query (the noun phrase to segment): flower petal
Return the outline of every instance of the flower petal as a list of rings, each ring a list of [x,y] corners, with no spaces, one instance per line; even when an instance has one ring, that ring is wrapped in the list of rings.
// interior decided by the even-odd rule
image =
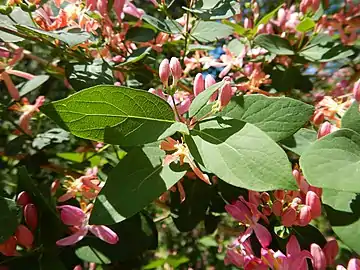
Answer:
[[[119,239],[116,233],[106,226],[102,225],[90,225],[89,229],[91,232],[92,233],[100,239],[110,244],[115,244],[117,243]]]
[[[253,228],[258,239],[262,247],[264,248],[268,247],[271,242],[272,238],[270,232],[262,225],[258,223],[255,223],[257,224],[253,226]]]
[[[73,234],[65,238],[61,239],[56,242],[56,245],[61,246],[67,246],[72,245],[82,240],[86,235],[88,231],[88,228],[86,227],[81,227],[80,230]]]

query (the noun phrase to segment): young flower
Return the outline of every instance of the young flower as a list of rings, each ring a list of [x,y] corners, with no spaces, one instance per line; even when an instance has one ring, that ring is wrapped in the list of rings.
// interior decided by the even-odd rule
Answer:
[[[17,199],[16,201],[18,205],[23,206],[27,205],[27,204],[31,203],[31,199],[29,195],[26,191],[23,191],[18,194]]]
[[[262,225],[258,223],[259,219],[262,218],[266,222],[268,222],[267,218],[258,210],[256,205],[248,202],[241,196],[235,203],[226,205],[225,210],[234,218],[239,221],[243,224],[248,226],[243,236],[241,237],[240,242],[244,242],[254,231],[262,247],[268,247],[272,239],[270,232]]]
[[[164,86],[165,87],[169,86],[168,85],[168,81],[170,74],[170,70],[169,61],[168,59],[164,59],[160,64],[159,69],[159,75],[160,79]]]
[[[15,236],[11,236],[10,238],[3,243],[0,244],[0,253],[1,253],[5,256],[15,256],[16,254],[16,246],[17,244]]]
[[[89,231],[97,237],[102,240],[110,244],[115,244],[119,241],[117,234],[109,228],[103,225],[89,225],[88,221],[90,217],[90,211],[93,205],[88,205],[88,207],[84,210],[74,206],[67,205],[57,207],[61,211],[60,215],[61,219],[65,225],[69,225],[74,233],[67,237],[59,240],[55,243],[59,246],[65,246],[72,245],[80,241],[86,236]]]
[[[25,206],[23,212],[24,212],[24,216],[25,222],[30,228],[32,231],[36,230],[38,223],[38,214],[36,206],[34,204],[30,203]]]
[[[232,97],[232,89],[229,80],[226,80],[224,85],[223,86],[220,90],[219,95],[219,100],[218,98],[219,104],[219,110],[222,110],[230,101]]]
[[[358,102],[360,102],[360,79],[358,80],[354,83],[353,89],[353,93],[354,99]]]
[[[172,76],[173,76],[173,85],[176,85],[178,80],[181,78],[182,74],[182,69],[181,65],[179,61],[176,57],[172,57],[169,64]]]
[[[202,74],[200,73],[198,73],[195,77],[194,79],[193,92],[195,96],[199,95],[203,90],[204,92],[205,86],[205,82]]]
[[[310,206],[311,210],[311,215],[313,219],[318,217],[321,216],[321,203],[320,199],[316,193],[312,191],[308,191],[306,195],[306,205]]]
[[[206,89],[211,86],[215,84],[216,82],[213,76],[209,74],[207,74],[205,78],[205,89]],[[216,92],[210,97],[209,102],[212,102],[216,100],[217,96],[217,92]]]
[[[34,239],[32,232],[25,226],[20,224],[17,228],[15,234],[16,240],[17,238],[17,243],[24,247],[29,248],[27,249],[31,248],[33,243]]]
[[[336,267],[336,270],[359,270],[360,268],[360,259],[353,258],[351,259],[350,259],[348,263],[347,268],[343,267],[345,266],[339,265]]]
[[[183,165],[184,163],[188,163],[193,171],[201,180],[210,185],[211,185],[211,183],[208,176],[205,174],[198,168],[190,154],[190,152],[186,144],[181,143],[175,140],[170,137],[167,138],[167,139],[161,142],[160,147],[162,150],[167,151],[175,151],[174,153],[166,155],[163,162],[163,165],[168,165],[175,161],[179,159],[180,161],[180,165]]]

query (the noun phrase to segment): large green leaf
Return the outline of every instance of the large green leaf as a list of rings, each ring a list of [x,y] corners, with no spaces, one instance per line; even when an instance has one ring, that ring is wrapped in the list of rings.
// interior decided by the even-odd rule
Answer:
[[[7,240],[8,240],[8,238],[14,234],[16,229],[18,225],[17,217],[17,213],[18,209],[14,200],[12,200],[2,197],[0,197],[0,222],[3,226],[0,226],[0,244],[1,244]]]
[[[313,29],[314,28],[316,24],[315,23],[311,18],[307,17],[306,17],[296,26],[296,30],[302,32],[306,32]]]
[[[341,121],[341,127],[351,129],[360,134],[360,120],[359,103],[355,101],[354,102],[346,112],[342,118]]]
[[[301,129],[291,136],[281,141],[280,142],[284,148],[285,148],[295,153],[300,156],[308,148],[317,140],[317,132],[313,130],[302,128]]]
[[[166,19],[160,20],[154,17],[147,14],[142,15],[142,19],[157,29],[163,32],[171,34],[175,34],[181,32],[182,28],[182,27],[177,21],[173,20]]]
[[[219,115],[241,120],[253,124],[269,135],[274,141],[279,141],[288,137],[304,126],[311,116],[313,112],[313,107],[300,101],[285,97],[267,97],[263,95],[250,95],[244,97],[242,96],[234,97],[229,104]]]
[[[324,41],[316,44],[315,42],[311,43],[299,52],[299,55],[311,61],[326,62],[338,60],[351,56],[355,53],[351,48],[344,46],[341,44],[336,44],[333,42],[328,42],[324,38]],[[321,36],[314,41],[322,40]]]
[[[40,110],[56,122],[59,126],[77,136],[82,138],[114,144],[131,145],[139,145],[156,141],[161,134],[174,123],[174,115],[172,110],[168,103],[155,95],[145,91],[125,87],[111,86],[104,86],[92,87],[81,91],[62,100],[46,104]]]
[[[223,86],[225,82],[223,81],[221,81],[209,87],[202,92],[197,96],[195,98],[190,106],[189,111],[189,117],[192,117],[200,111],[202,107],[204,107],[209,100],[212,95],[221,87]]]
[[[215,41],[219,39],[222,39],[227,37],[233,33],[233,28],[229,26],[222,24],[218,22],[210,21],[201,21],[192,29],[191,33],[192,37],[201,42],[211,42]]]
[[[132,216],[141,210],[155,199],[174,185],[180,178],[184,176],[185,171],[179,169],[172,166],[163,166],[162,162],[165,156],[165,152],[159,149],[159,144],[156,143],[147,145],[142,148],[135,148],[128,153],[125,157],[110,173],[104,187],[98,196],[91,217],[90,222],[96,224],[110,224],[120,222]]]
[[[319,187],[342,191],[355,192],[360,192],[360,183],[358,177],[358,172],[360,169],[360,135],[352,130],[346,129],[340,129],[331,134],[324,137],[319,140],[303,153],[300,159],[300,164],[307,181],[312,185]]]
[[[157,246],[157,234],[156,227],[151,218],[143,214],[138,214],[122,222],[108,226],[115,232],[116,232],[119,238],[119,242],[115,245],[108,244],[95,237],[87,237],[77,244],[75,252],[78,257],[83,260],[89,262],[95,262],[98,264],[105,264],[128,261],[135,258],[144,252],[149,249],[155,249]]]
[[[354,193],[331,190],[324,189],[323,194],[323,202],[325,206],[327,217],[334,231],[341,240],[349,247],[359,254],[360,254],[360,244],[358,236],[360,229],[360,198],[359,194]]]
[[[37,89],[49,79],[49,76],[47,75],[40,75],[36,76],[32,79],[28,81],[21,85],[20,96],[24,96],[33,91]]]
[[[257,36],[256,36],[254,40],[254,43],[259,46],[266,49],[267,50],[272,53],[279,55],[291,55],[295,54],[288,40],[285,39],[275,35],[269,34],[261,34]]]
[[[190,148],[191,153],[197,161],[224,181],[232,185],[258,191],[281,189],[295,189],[296,185],[291,173],[291,166],[284,151],[268,136],[254,125],[236,119],[220,118],[216,118],[200,122],[191,132],[191,137],[188,136],[186,140]]]

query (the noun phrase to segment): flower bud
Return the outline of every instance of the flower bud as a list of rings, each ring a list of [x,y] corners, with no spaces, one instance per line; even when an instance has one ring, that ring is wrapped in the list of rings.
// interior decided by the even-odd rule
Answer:
[[[268,203],[270,201],[270,197],[269,193],[265,192],[262,192],[260,195],[261,200],[265,203]]]
[[[318,131],[317,137],[318,139],[331,133],[332,127],[332,125],[328,122],[324,122],[324,123],[320,125],[320,127]]]
[[[1,253],[6,256],[14,256],[16,253],[16,247],[17,243],[16,242],[16,238],[13,236],[10,237],[10,238],[5,241],[5,242],[0,244],[0,253]]]
[[[65,225],[76,226],[81,226],[83,222],[86,217],[85,213],[79,208],[74,206],[68,205],[65,205],[57,207],[61,212],[60,216],[62,221]]]
[[[321,216],[321,203],[320,199],[315,192],[311,191],[308,191],[306,195],[306,205],[310,206],[311,208],[311,214],[313,219],[318,217]]]
[[[321,111],[317,111],[319,112],[316,112],[313,118],[313,123],[316,125],[321,125],[319,124],[323,123],[324,119],[324,115]]]
[[[57,179],[52,182],[50,191],[52,196],[53,196],[55,195],[57,190],[60,186],[60,180]]]
[[[276,200],[275,202],[274,200],[272,207],[272,211],[275,215],[276,216],[281,216],[283,207],[282,203],[278,200]]]
[[[285,195],[285,191],[283,190],[277,190],[273,192],[274,197],[278,200],[280,201],[284,199]]]
[[[270,216],[272,212],[272,210],[269,205],[265,205],[264,207],[263,205],[262,212],[265,216]]]
[[[354,99],[358,102],[360,102],[360,79],[358,80],[354,83],[353,90]]]
[[[30,203],[31,203],[31,199],[29,195],[26,191],[23,191],[19,193],[17,197],[17,204],[21,206],[24,206]]]
[[[301,207],[300,211],[299,212],[298,218],[298,222],[300,226],[307,226],[310,222],[312,218],[311,214],[311,210],[310,206],[304,205],[306,206]]]
[[[17,227],[15,234],[16,240],[17,238],[17,243],[18,243],[22,246],[26,247],[27,248],[31,248],[33,243],[34,239],[32,232],[25,226],[21,224]]]
[[[9,58],[10,56],[10,51],[5,48],[1,47],[0,48],[0,57],[5,58]]]
[[[284,24],[285,24],[286,20],[286,13],[284,8],[280,8],[278,11],[277,17],[278,19],[278,23],[279,21],[280,26]]]
[[[203,76],[201,73],[199,73],[195,76],[193,90],[195,96],[199,95],[202,91],[204,91],[205,88],[205,84]]]
[[[230,101],[232,97],[232,89],[229,81],[227,80],[226,80],[224,85],[223,86],[220,90],[219,94],[220,110],[226,106]]]
[[[160,79],[162,82],[164,86],[167,86],[168,84],[168,80],[170,75],[170,71],[169,60],[167,59],[163,59],[159,67],[159,75]]]
[[[350,258],[347,268],[347,270],[359,270],[360,268],[360,259],[352,258],[351,260]]]
[[[172,57],[170,61],[170,70],[173,77],[174,82],[175,82],[174,84],[181,78],[182,74],[182,70],[181,65],[178,59],[174,57]]]
[[[209,74],[207,74],[205,78],[205,89],[206,89],[216,83],[216,82],[213,76]],[[217,91],[210,97],[209,102],[212,102],[216,100],[217,96]]]
[[[83,269],[81,265],[78,265],[74,267],[73,270],[82,270]]]
[[[339,251],[339,247],[337,242],[336,239],[332,239],[327,242],[323,249],[324,255],[325,253],[326,261],[327,265],[329,266],[333,265],[336,257]]]
[[[282,214],[281,216],[282,220],[282,224],[287,227],[290,227],[295,223],[297,216],[296,210],[291,207],[288,207]]]
[[[38,214],[36,206],[34,204],[30,203],[31,204],[27,204],[24,208],[24,216],[25,222],[33,231],[37,228],[38,222]]]
[[[248,29],[252,29],[253,28],[253,24],[251,19],[245,18],[244,21],[244,28]]]
[[[311,243],[310,250],[311,254],[313,257],[313,266],[315,270],[325,270],[326,268],[326,260],[325,255],[320,246],[314,243],[312,245]]]

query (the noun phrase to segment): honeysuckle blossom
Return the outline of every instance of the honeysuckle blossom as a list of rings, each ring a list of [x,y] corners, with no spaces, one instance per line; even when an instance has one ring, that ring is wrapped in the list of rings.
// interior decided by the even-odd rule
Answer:
[[[179,160],[181,166],[185,163],[188,163],[193,171],[197,176],[199,178],[206,183],[210,185],[211,185],[209,178],[206,174],[202,173],[201,171],[195,163],[186,144],[180,142],[175,140],[170,137],[167,138],[167,139],[161,142],[160,147],[163,150],[169,152],[174,152],[171,154],[167,154],[164,159],[163,161],[163,165],[168,165],[175,161]]]
[[[353,259],[350,259],[346,268],[344,266],[340,265],[339,264],[336,268],[336,270],[359,270],[360,268],[360,259],[355,258],[351,258]]]
[[[55,243],[59,246],[65,246],[72,245],[82,240],[86,236],[89,231],[101,240],[106,242],[110,244],[116,244],[119,240],[119,239],[116,233],[106,226],[102,225],[89,225],[88,223],[90,216],[90,212],[93,205],[89,204],[85,209],[81,209],[77,207],[69,205],[58,206],[57,208],[60,210],[60,215],[62,222],[66,225],[71,226],[70,228],[73,233],[69,236],[59,240]]]
[[[241,68],[243,64],[243,60],[246,55],[247,51],[247,47],[245,45],[241,53],[237,56],[226,47],[224,45],[223,49],[225,53],[220,56],[220,63],[214,62],[211,63],[211,66],[220,67],[224,67],[224,68],[220,73],[218,78],[222,78],[229,73],[232,68]]]
[[[261,217],[267,224],[269,219],[258,210],[256,205],[248,202],[241,196],[238,200],[231,204],[225,205],[225,210],[234,218],[244,225],[248,226],[245,232],[241,237],[240,242],[244,242],[254,231],[262,247],[267,247],[271,242],[272,238],[270,233],[263,224],[257,223]]]
[[[296,238],[293,234],[289,239],[286,248],[286,255],[279,250],[275,252],[270,249],[266,249],[262,248],[261,253],[262,260],[273,270],[308,270],[306,259],[312,259],[312,256],[310,252],[306,250],[301,250],[300,246]]]

